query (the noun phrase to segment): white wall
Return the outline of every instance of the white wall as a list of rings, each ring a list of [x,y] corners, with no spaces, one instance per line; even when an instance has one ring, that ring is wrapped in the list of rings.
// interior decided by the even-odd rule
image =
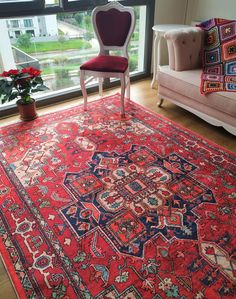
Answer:
[[[215,17],[223,18],[228,19],[236,19],[236,0],[198,0],[194,16],[195,20],[206,20]]]
[[[58,35],[58,33],[57,20],[56,15],[47,15],[46,17],[45,15],[45,20],[47,31],[47,35],[54,36],[54,35]]]
[[[32,18],[33,22],[33,23],[34,29],[33,27],[35,35],[35,36],[39,36],[40,34],[38,21],[37,17],[33,16],[35,17],[30,17],[28,18]],[[20,21],[23,22],[23,19]],[[26,27],[25,29],[27,30]],[[27,28],[30,29],[32,28]]]
[[[200,21],[209,19],[213,17],[216,17],[230,19],[236,19],[236,0],[156,0],[155,15],[155,24],[179,23],[180,24],[184,23],[185,9],[188,1],[188,8],[186,18],[186,23],[189,24],[194,20],[198,20]]]
[[[154,24],[184,24],[185,14],[186,8],[188,3],[188,9],[186,13],[186,24],[191,24],[192,21],[201,21],[216,17],[230,19],[236,19],[236,0],[156,0],[155,7],[155,15]],[[161,64],[165,64],[168,63],[167,54],[167,49],[166,44],[162,42],[161,53],[162,51]]]
[[[7,70],[16,68],[12,51],[11,50],[11,46],[6,25],[6,21],[4,19],[2,20],[0,19],[1,36],[0,41],[0,72]]]
[[[156,0],[155,7],[155,19],[154,23],[157,24],[183,24],[184,21],[185,11],[187,0]]]
[[[184,24],[186,8],[187,0],[156,0],[155,5],[155,13],[154,24]],[[168,64],[168,55],[166,42],[162,39],[161,44],[161,54],[160,61],[161,65]]]

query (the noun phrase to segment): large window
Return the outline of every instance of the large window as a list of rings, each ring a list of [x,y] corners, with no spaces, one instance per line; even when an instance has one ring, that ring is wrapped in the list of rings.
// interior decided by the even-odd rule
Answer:
[[[27,27],[33,27],[33,20],[31,19],[24,19],[24,26]]]
[[[96,1],[99,4],[104,4],[108,1],[100,0],[94,1],[74,0],[63,1],[65,8],[59,7],[59,1],[55,0],[45,0],[45,7],[41,13],[33,14],[24,17],[24,12],[12,21],[13,16],[9,13],[9,17],[0,18],[0,30],[3,37],[4,43],[0,45],[0,72],[13,68],[23,68],[28,66],[32,66],[41,69],[43,78],[45,83],[49,88],[47,92],[37,94],[38,101],[53,98],[61,98],[72,97],[80,92],[79,79],[79,66],[85,61],[97,55],[99,50],[98,43],[94,35],[91,20],[91,12]],[[122,1],[123,5],[130,5],[134,6],[136,17],[136,27],[129,46],[130,64],[131,77],[144,76],[149,74],[151,39],[151,17],[153,12],[150,5],[151,1],[137,0],[139,1]],[[90,83],[91,89],[98,83],[95,81]],[[9,104],[0,105],[0,110],[8,106]],[[18,29],[14,30],[13,21],[15,26],[18,21]],[[107,86],[115,84],[113,80],[111,83],[106,82]],[[0,12],[1,10],[1,0],[0,1]]]

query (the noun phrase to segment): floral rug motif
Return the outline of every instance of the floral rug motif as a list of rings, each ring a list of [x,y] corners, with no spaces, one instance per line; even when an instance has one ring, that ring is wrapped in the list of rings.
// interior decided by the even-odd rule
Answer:
[[[197,25],[205,31],[205,38],[203,54],[203,71],[201,79],[201,93],[205,94],[213,92],[222,91],[236,91],[236,20],[227,20],[218,18],[214,18]]]
[[[14,124],[0,129],[0,251],[20,298],[93,298],[97,299],[160,298],[198,299],[205,298],[236,298],[235,215],[236,183],[236,155],[182,128],[168,120],[130,101],[126,101],[126,121],[120,119],[120,98],[118,94],[88,104],[88,111],[84,113],[82,105],[41,117],[31,122]]]

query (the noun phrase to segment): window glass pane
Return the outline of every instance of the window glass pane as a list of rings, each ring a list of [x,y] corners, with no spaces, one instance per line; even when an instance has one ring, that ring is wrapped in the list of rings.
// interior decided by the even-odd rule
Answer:
[[[24,22],[24,26],[27,27],[33,27],[33,20],[31,19],[25,19],[23,20]]]
[[[91,19],[91,11],[83,11],[81,12],[51,14],[53,15],[30,16],[5,19],[0,19],[0,30],[3,37],[2,43],[0,43],[0,73],[6,70],[18,68],[19,69],[30,66],[32,66],[41,70],[45,85],[49,87],[49,90],[43,92],[43,96],[66,89],[73,90],[71,89],[79,90],[79,66],[84,62],[98,54],[99,50],[98,42],[94,35]],[[129,46],[130,62],[130,68],[131,74],[144,71],[143,66],[146,13],[146,6],[136,6],[135,11],[137,18],[135,31],[133,35]],[[40,93],[36,93],[34,97],[40,97]]]
[[[135,13],[136,19],[136,24],[134,32],[132,36],[131,41],[129,46],[130,64],[130,72],[143,72],[144,70],[144,63],[145,41],[145,34],[146,30],[145,26],[146,22],[146,6],[134,6]]]
[[[45,0],[45,4],[46,8],[48,6],[58,6],[59,4],[59,0]]]
[[[49,86],[49,91],[43,92],[44,96],[46,92],[50,93],[68,88],[74,88],[79,89],[79,66],[86,60],[98,54],[98,44],[94,37],[93,30],[91,26],[91,12],[87,11],[78,16],[78,13],[62,13],[50,15],[26,17],[16,19],[4,19],[0,20],[0,30],[4,37],[4,43],[0,43],[0,74],[5,70],[18,68],[19,69],[30,66],[32,66],[41,70],[45,85]],[[30,29],[26,26],[32,25]],[[18,27],[15,26],[18,21]]]
[[[19,20],[11,20],[10,22],[10,26],[13,28],[19,28]]]

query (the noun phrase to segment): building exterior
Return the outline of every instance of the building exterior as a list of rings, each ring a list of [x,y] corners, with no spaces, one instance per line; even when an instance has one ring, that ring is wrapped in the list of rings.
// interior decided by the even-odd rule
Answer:
[[[15,68],[15,63],[13,55],[11,48],[11,45],[9,37],[7,33],[7,29],[6,22],[4,19],[0,19],[1,36],[0,41],[0,72],[1,74],[4,70],[8,70],[14,68]]]
[[[22,34],[28,33],[29,34],[33,37],[52,36],[57,36],[58,34],[57,22],[56,15],[47,15],[45,16],[22,17],[7,19],[6,21],[8,32],[9,37],[12,38],[17,38]]]

